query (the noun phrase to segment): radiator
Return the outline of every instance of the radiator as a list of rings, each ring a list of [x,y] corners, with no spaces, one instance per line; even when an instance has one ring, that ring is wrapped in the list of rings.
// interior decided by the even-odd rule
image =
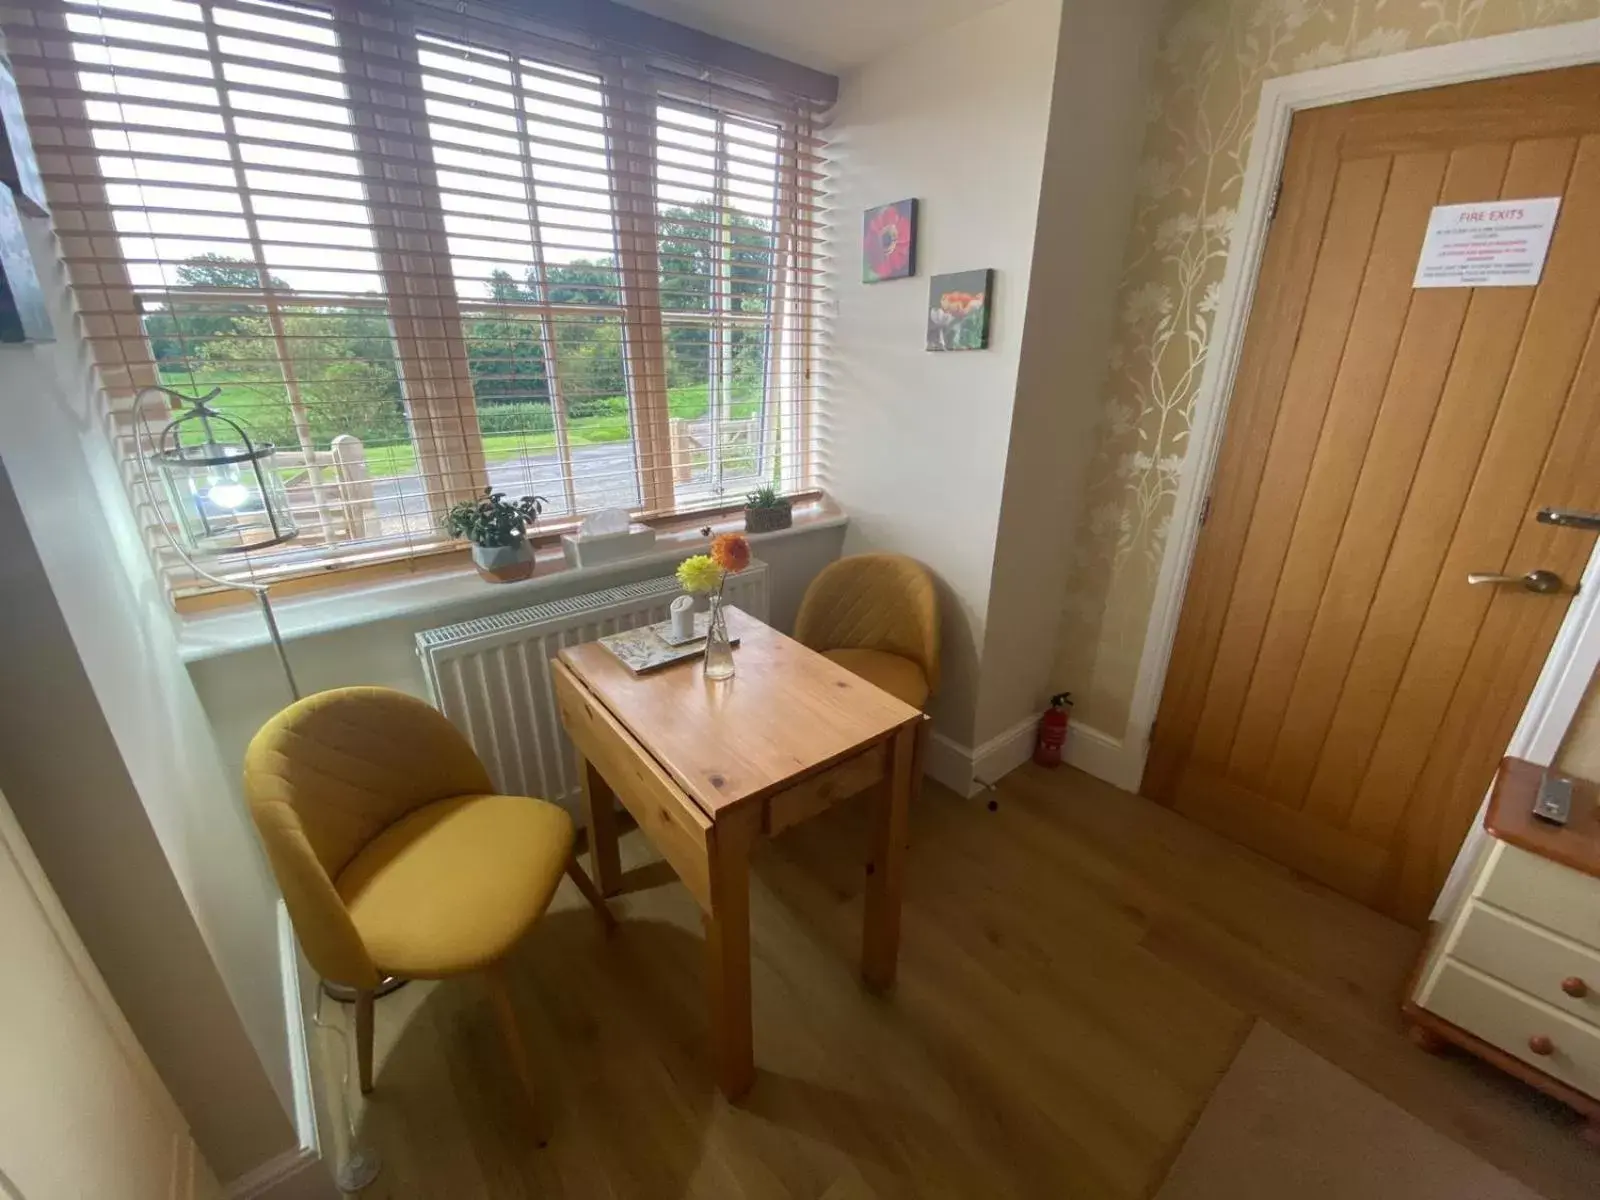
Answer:
[[[535,796],[560,803],[576,814],[581,806],[573,748],[562,730],[553,693],[550,660],[562,649],[612,633],[668,619],[668,604],[682,592],[674,576],[665,576],[419,632],[415,642],[433,702],[467,737],[487,767],[497,789],[506,794]],[[768,565],[756,559],[745,572],[728,579],[724,599],[760,619],[768,617]]]

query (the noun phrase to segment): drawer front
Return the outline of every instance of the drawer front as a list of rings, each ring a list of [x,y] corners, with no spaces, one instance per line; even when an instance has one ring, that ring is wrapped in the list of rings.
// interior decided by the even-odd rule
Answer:
[[[1589,951],[1533,925],[1474,901],[1469,907],[1447,954],[1600,1029],[1600,953]]]
[[[1588,1024],[1572,1018],[1455,960],[1446,960],[1440,968],[1422,1003],[1428,1010],[1591,1097],[1600,1098],[1600,1033]],[[1528,1042],[1535,1037],[1549,1038],[1553,1050],[1549,1055],[1534,1054]]]
[[[817,815],[834,804],[854,796],[884,779],[888,769],[888,743],[880,743],[853,757],[835,765],[768,799],[765,803],[763,825],[768,834],[774,834]]]
[[[1476,894],[1487,902],[1564,935],[1600,952],[1600,880],[1504,843],[1498,842]]]

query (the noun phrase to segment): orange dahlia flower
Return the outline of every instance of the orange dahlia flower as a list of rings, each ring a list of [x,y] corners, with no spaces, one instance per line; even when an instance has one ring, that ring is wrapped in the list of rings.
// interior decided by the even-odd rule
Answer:
[[[982,294],[961,292],[947,292],[942,295],[940,301],[942,309],[959,317],[964,317],[982,306],[984,298]]]
[[[751,559],[751,552],[748,540],[741,534],[731,533],[717,536],[712,542],[711,556],[718,566],[731,573],[737,573],[748,567]]]

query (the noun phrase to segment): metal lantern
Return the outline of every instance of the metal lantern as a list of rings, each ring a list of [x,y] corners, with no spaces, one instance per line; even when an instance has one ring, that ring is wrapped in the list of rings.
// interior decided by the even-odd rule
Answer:
[[[168,394],[191,405],[161,430],[153,457],[161,472],[169,500],[185,541],[192,550],[223,555],[262,549],[286,542],[298,534],[291,515],[287,493],[280,475],[271,466],[276,447],[270,442],[257,443],[240,422],[208,405],[221,391],[217,388],[202,398],[189,398]]]

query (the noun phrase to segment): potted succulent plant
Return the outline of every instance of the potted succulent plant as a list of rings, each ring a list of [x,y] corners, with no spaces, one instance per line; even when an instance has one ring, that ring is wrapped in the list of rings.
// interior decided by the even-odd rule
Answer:
[[[528,533],[535,526],[547,501],[540,496],[527,496],[515,501],[507,501],[504,494],[487,487],[479,499],[458,502],[450,508],[445,522],[449,535],[471,541],[474,566],[484,579],[491,582],[510,582],[528,578],[534,573],[535,559]]]
[[[746,533],[763,533],[789,528],[792,523],[792,505],[790,499],[780,495],[772,486],[764,486],[746,496],[745,521]]]

